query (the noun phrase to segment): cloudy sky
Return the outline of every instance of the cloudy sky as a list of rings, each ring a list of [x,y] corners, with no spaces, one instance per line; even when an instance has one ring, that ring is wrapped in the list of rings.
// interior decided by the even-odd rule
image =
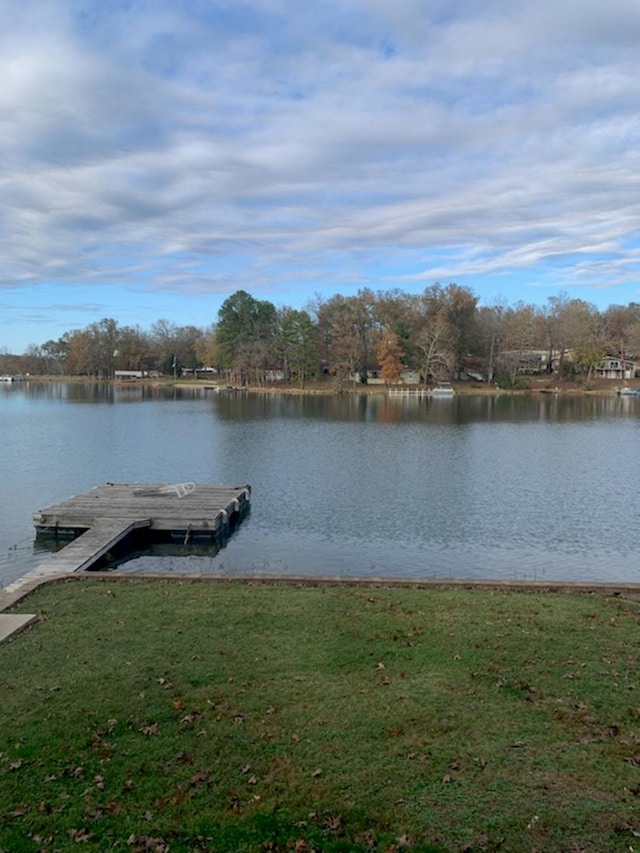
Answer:
[[[302,307],[317,294],[352,293],[363,287],[417,292],[438,281],[471,287],[484,303],[544,302],[561,292],[601,306],[640,300],[640,5],[634,0],[294,0],[4,0],[0,5],[0,348],[15,352],[107,316],[148,329],[156,319],[209,326],[224,298],[240,288],[280,306]]]

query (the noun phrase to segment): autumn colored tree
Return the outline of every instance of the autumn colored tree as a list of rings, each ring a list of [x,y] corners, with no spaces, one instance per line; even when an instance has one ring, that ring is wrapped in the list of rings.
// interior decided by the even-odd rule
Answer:
[[[523,359],[526,352],[539,348],[543,350],[544,346],[540,338],[540,327],[537,321],[538,313],[535,306],[519,302],[514,306],[507,308],[502,314],[501,325],[500,347],[497,360],[505,385],[513,385],[519,372],[523,371]],[[539,355],[539,361],[532,363],[531,370],[541,369],[543,365],[543,358]]]
[[[389,330],[395,333],[398,343],[401,348],[403,364],[412,364],[415,351],[413,338],[415,311],[415,298],[397,289],[393,289],[388,291],[378,292],[376,296],[376,312],[381,328]]]
[[[477,307],[478,297],[468,288],[460,286],[455,283],[451,283],[441,290],[440,297],[446,307],[447,319],[451,337],[451,346],[453,358],[453,372],[458,374],[464,365],[465,356],[473,348],[477,338]]]
[[[126,370],[149,370],[152,365],[152,345],[151,336],[138,326],[132,327],[128,326],[120,329],[118,338],[117,355],[115,359],[116,368]]]
[[[631,355],[640,356],[640,305],[631,302],[629,306],[611,305],[604,313],[603,318],[608,344],[607,348],[612,353],[627,357]]]
[[[319,337],[322,346],[323,360],[329,374],[333,376],[338,388],[342,389],[350,379],[354,384],[362,369],[362,352],[360,336],[356,332],[354,303],[342,296],[335,296],[330,300],[321,304],[318,309],[317,318]]]
[[[217,341],[216,328],[214,324],[195,341],[195,353],[199,366],[217,368],[219,364]]]
[[[63,337],[64,344],[66,351],[66,369],[70,375],[90,375],[92,369],[92,365],[90,357],[90,333],[86,330],[77,330],[66,333]]]
[[[86,329],[87,337],[87,347],[86,356],[88,360],[88,372],[95,377],[108,379],[114,377],[114,364],[119,345],[119,327],[117,321],[112,318],[104,318],[98,322],[90,324]]]
[[[380,342],[377,349],[377,357],[380,368],[380,375],[386,385],[398,384],[401,380],[404,367],[402,356],[403,356],[403,351],[396,333],[389,329],[383,332]]]
[[[456,354],[455,350],[456,336],[449,319],[449,307],[438,284],[426,289],[422,295],[415,300],[415,326],[413,337],[418,367],[425,385],[430,382],[450,379],[456,363]]]
[[[326,301],[319,301],[315,308],[323,360],[339,386],[343,385],[349,378],[354,383],[359,382],[366,383],[368,370],[372,365],[378,338],[380,325],[376,313],[376,302],[374,294],[368,290],[362,290],[356,296],[346,297],[337,295]]]

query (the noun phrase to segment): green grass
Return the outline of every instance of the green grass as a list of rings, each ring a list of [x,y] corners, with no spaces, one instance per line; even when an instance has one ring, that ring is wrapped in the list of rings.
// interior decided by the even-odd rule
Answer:
[[[613,851],[640,850],[640,694],[638,685],[639,613],[634,603],[601,595],[464,590],[144,581],[102,581],[86,579],[45,586],[16,609],[42,615],[37,625],[0,646],[0,853],[31,851],[296,851]]]

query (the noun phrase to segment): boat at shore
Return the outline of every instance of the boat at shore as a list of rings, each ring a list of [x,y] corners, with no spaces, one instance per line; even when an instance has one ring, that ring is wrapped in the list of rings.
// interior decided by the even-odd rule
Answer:
[[[625,387],[619,388],[618,391],[619,396],[630,397],[640,397],[640,386],[635,386],[631,387],[626,385]]]
[[[455,395],[455,391],[453,387],[450,383],[442,383],[433,388],[431,392],[433,396],[440,397],[450,397]]]

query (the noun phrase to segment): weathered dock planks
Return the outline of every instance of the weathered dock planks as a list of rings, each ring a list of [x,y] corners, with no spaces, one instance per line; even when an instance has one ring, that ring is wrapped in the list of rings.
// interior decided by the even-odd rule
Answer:
[[[4,590],[8,593],[27,583],[50,576],[89,569],[104,555],[136,529],[145,528],[150,531],[178,536],[185,542],[198,536],[215,540],[227,535],[231,524],[241,518],[250,507],[251,489],[249,485],[235,486],[196,484],[122,484],[108,483],[62,502],[45,508],[34,514],[33,521],[39,534],[70,535],[78,537],[22,578]]]
[[[121,484],[109,483],[41,510],[32,517],[38,531],[76,532],[92,527],[99,521],[122,520],[128,522],[149,520],[149,528],[154,531],[206,533],[214,535],[225,528],[234,513],[241,513],[249,506],[251,490],[249,486],[234,486],[195,484]]]
[[[120,520],[116,519],[112,521],[100,520],[63,548],[48,558],[45,565],[47,572],[57,573],[78,572],[88,569],[115,546],[123,540],[134,530],[150,526],[150,519],[134,521],[126,525]]]

